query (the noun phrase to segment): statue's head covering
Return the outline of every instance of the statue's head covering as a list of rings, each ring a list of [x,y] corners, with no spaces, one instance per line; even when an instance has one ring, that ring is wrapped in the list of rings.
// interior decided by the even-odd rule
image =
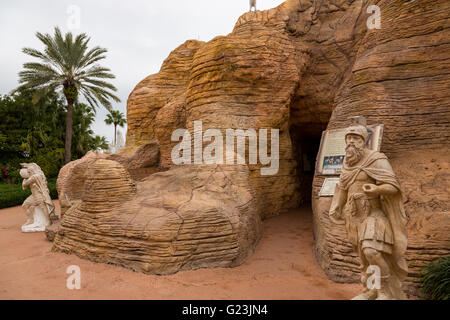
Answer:
[[[38,173],[39,175],[42,172],[39,166],[35,163],[21,163],[21,166],[29,171],[30,175]]]
[[[44,173],[40,167],[35,163],[21,163],[21,166],[29,171],[29,175],[35,177],[35,182],[41,194],[44,198],[45,205],[47,206],[49,216],[50,215],[54,215],[54,209],[55,211],[54,205],[51,199],[47,184],[47,181]]]
[[[347,136],[347,135],[352,134],[358,135],[358,136],[362,137],[365,142],[367,142],[368,136],[369,135],[366,127],[362,125],[355,125],[348,127],[345,132],[345,140]]]

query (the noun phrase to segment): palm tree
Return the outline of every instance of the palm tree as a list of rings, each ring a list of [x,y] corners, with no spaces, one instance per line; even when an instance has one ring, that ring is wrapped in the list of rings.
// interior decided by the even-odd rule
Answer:
[[[78,35],[74,38],[71,32],[67,33],[63,37],[58,27],[55,27],[54,36],[37,32],[35,36],[46,46],[43,52],[30,48],[22,48],[24,53],[41,60],[40,62],[32,62],[23,64],[24,70],[19,73],[20,85],[15,91],[30,89],[36,90],[36,94],[33,100],[37,101],[51,91],[61,90],[67,102],[65,146],[65,163],[71,161],[72,130],[73,116],[73,106],[81,92],[93,110],[101,104],[110,112],[111,104],[110,99],[120,103],[120,99],[110,91],[118,91],[114,86],[103,79],[114,79],[114,75],[110,73],[110,69],[101,66],[95,63],[105,58],[106,49],[97,46],[88,50],[89,37],[84,33]]]
[[[95,151],[100,150],[98,149],[103,149],[103,150],[108,148],[108,144],[105,137],[96,135],[94,139],[92,141],[92,145],[91,149]]]
[[[105,123],[109,125],[112,124],[114,124],[114,146],[116,146],[116,130],[118,124],[121,127],[125,126],[126,120],[124,117],[124,114],[117,110],[111,110],[106,119],[105,118]]]

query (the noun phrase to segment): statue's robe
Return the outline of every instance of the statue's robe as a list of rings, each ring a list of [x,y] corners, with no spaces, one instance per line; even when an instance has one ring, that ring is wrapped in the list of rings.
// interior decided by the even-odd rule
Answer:
[[[349,166],[345,161],[340,175],[339,188],[346,191],[355,181],[359,173],[363,172],[376,181],[376,185],[385,184],[389,184],[395,187],[399,191],[393,195],[380,195],[381,209],[387,217],[391,225],[394,240],[392,246],[392,254],[383,253],[387,261],[391,266],[391,270],[393,273],[396,290],[400,290],[401,281],[406,277],[408,270],[404,256],[407,246],[407,239],[406,222],[408,218],[404,209],[400,186],[386,156],[382,153],[370,150],[367,156],[354,166]]]
[[[44,175],[38,174],[33,175],[34,181],[33,181],[36,185],[39,191],[38,199],[43,202],[43,206],[46,210],[46,215],[47,213],[50,217],[54,215],[55,215],[55,208],[50,196],[49,190],[48,189],[46,180]]]

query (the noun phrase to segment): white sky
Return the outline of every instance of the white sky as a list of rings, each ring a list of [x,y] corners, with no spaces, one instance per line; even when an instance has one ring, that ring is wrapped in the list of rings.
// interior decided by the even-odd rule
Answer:
[[[109,67],[116,78],[111,81],[118,89],[117,93],[122,103],[114,103],[113,108],[121,111],[126,115],[126,101],[129,94],[138,82],[150,74],[158,72],[162,63],[171,51],[189,39],[208,41],[218,35],[225,35],[231,32],[235,23],[240,15],[249,10],[249,0],[165,0],[161,1],[151,0],[59,0],[44,0],[30,1],[21,0],[7,1],[1,0],[0,5],[0,94],[6,94],[18,86],[18,74],[24,62],[34,60],[20,51],[24,47],[30,47],[42,50],[43,46],[35,36],[36,31],[53,34],[54,26],[59,26],[63,32],[69,31],[70,16],[69,7],[74,5],[80,8],[80,29],[70,30],[75,34],[85,32],[91,37],[90,46],[99,46],[108,49],[107,58],[101,61],[101,65]],[[107,126],[104,122],[106,111],[99,107],[93,129],[96,134],[106,136],[110,142],[113,136],[113,126]],[[257,0],[257,10],[265,10],[278,6],[284,0]]]

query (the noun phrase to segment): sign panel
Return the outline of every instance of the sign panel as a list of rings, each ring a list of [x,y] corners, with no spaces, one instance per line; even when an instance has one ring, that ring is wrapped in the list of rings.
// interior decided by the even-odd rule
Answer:
[[[319,193],[319,197],[333,196],[334,194],[335,189],[336,185],[339,181],[339,178],[325,178],[323,184]]]

